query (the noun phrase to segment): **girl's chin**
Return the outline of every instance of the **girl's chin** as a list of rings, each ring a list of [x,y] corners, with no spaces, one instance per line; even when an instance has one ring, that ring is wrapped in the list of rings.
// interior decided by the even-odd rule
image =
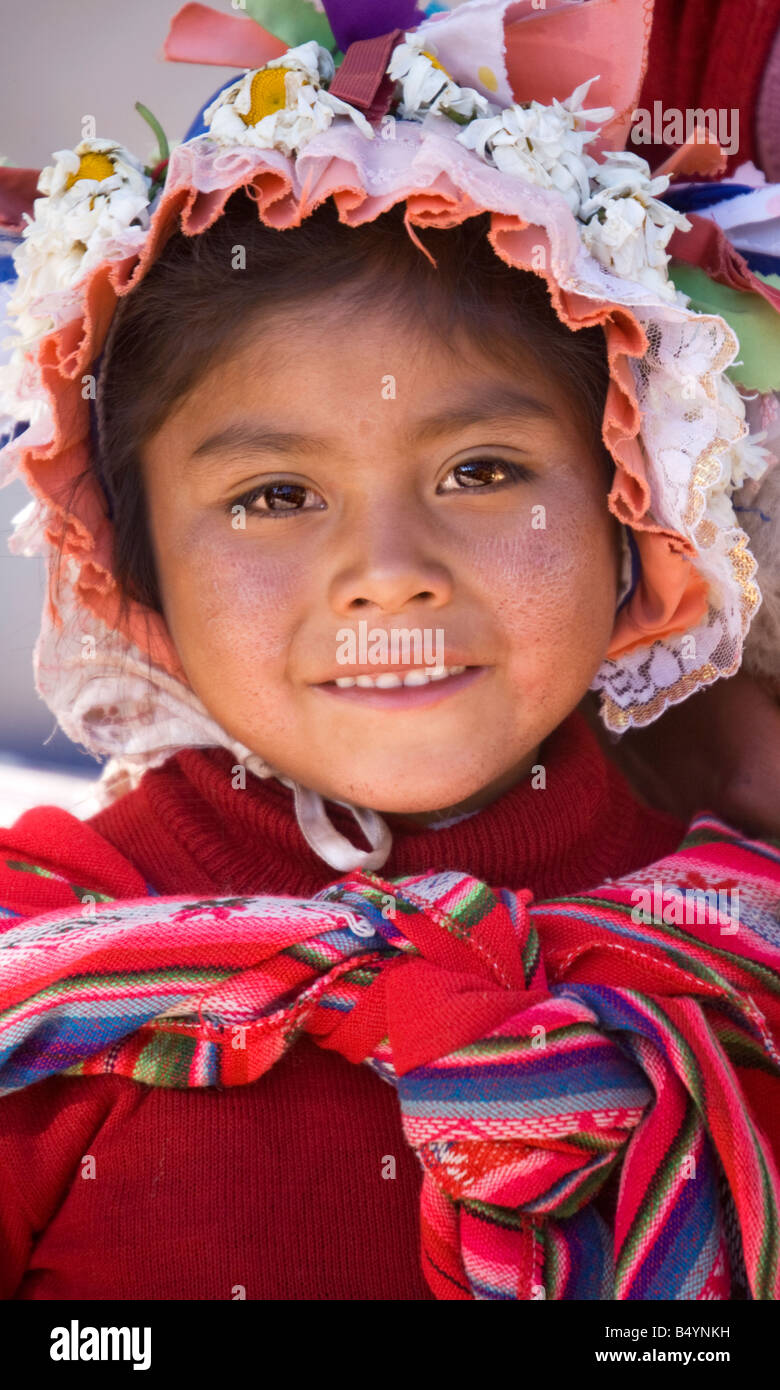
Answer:
[[[306,782],[302,777],[295,778],[301,785],[314,787],[325,800],[340,801],[371,809],[383,816],[411,817],[429,819],[432,823],[480,809],[483,794],[485,805],[494,798],[491,782],[489,790],[483,781],[457,784],[442,782],[421,787],[419,777],[412,771],[409,777],[400,782],[396,779],[390,784],[381,777],[367,776],[353,779],[348,787],[338,788],[330,783],[328,791],[322,790],[323,783]],[[503,788],[498,786],[495,795],[500,795]]]

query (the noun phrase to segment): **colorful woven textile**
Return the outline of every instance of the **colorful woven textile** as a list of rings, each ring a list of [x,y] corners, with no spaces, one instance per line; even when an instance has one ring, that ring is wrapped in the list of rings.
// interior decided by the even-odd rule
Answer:
[[[495,890],[461,872],[385,880],[364,872],[348,876],[308,901],[260,896],[195,900],[160,896],[114,903],[73,884],[80,909],[8,923],[0,939],[0,1090],[4,1094],[53,1074],[117,1073],[152,1086],[182,1087],[249,1084],[268,1070],[303,1031],[356,1064],[365,1062],[397,1088],[406,1136],[422,1163],[421,1236],[424,1274],[439,1299],[729,1299],[742,1278],[749,1299],[777,1299],[780,1179],[770,1143],[740,1084],[737,1065],[780,1075],[780,847],[745,840],[715,819],[698,817],[677,854],[590,893],[533,904],[529,893]],[[619,1168],[612,1229],[593,1200]],[[16,862],[18,872],[47,872]]]

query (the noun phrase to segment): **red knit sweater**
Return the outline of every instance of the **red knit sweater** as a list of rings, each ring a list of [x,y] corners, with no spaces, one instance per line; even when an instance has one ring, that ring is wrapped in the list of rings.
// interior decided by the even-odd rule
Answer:
[[[14,1299],[229,1299],[405,1300],[432,1299],[419,1262],[418,1206],[421,1177],[416,1158],[404,1139],[394,1089],[369,1071],[303,1037],[275,1067],[253,1084],[232,1089],[159,1090],[124,1077],[52,1078],[0,1099],[0,1294]],[[307,847],[294,816],[291,792],[274,779],[232,789],[230,753],[214,749],[182,752],[144,777],[138,789],[85,823],[51,806],[27,812],[0,834],[0,860],[32,860],[78,884],[121,897],[144,895],[148,883],[161,893],[263,893],[308,895],[340,877]],[[467,871],[495,886],[530,887],[538,898],[587,888],[671,852],[683,837],[680,822],[640,807],[577,713],[543,745],[546,789],[520,784],[488,808],[450,828],[426,829],[390,816],[395,845],[382,874],[390,876],[451,867]],[[72,892],[56,880],[14,870],[1,862],[0,905],[26,915],[72,904]],[[355,821],[331,806],[334,823],[356,840]],[[396,1158],[396,1178],[385,1177],[388,1155]]]
[[[766,142],[768,132],[757,129],[757,111],[768,60],[780,26],[780,0],[655,0],[646,76],[637,106],[652,112],[655,101],[660,101],[664,110],[711,109],[729,114],[727,130],[736,132],[734,111],[738,113],[738,147],[728,160],[727,171],[730,177],[740,163],[750,159],[762,165],[760,142]],[[634,149],[654,167],[671,151],[665,148],[644,146]]]

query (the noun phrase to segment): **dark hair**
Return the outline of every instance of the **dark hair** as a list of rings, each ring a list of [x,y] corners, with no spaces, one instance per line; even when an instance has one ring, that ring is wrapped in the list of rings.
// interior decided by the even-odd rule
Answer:
[[[599,326],[573,332],[557,318],[544,280],[534,273],[515,269],[500,259],[489,244],[490,213],[479,214],[452,228],[415,228],[415,233],[436,259],[435,267],[415,244],[404,224],[405,203],[399,204],[365,225],[351,227],[339,221],[335,204],[328,199],[297,227],[279,231],[260,222],[255,202],[241,189],[230,198],[221,217],[206,231],[194,237],[176,231],[142,281],[117,306],[101,362],[97,401],[99,476],[115,524],[113,566],[123,609],[132,598],[162,613],[143,488],[139,453],[173,407],[227,350],[235,350],[262,317],[284,309],[297,318],[311,311],[310,302],[325,296],[347,315],[359,315],[366,305],[403,312],[411,334],[436,332],[443,348],[453,350],[461,330],[480,352],[515,367],[532,358],[543,365],[569,394],[595,452],[604,458],[606,486],[614,465],[601,441],[602,415],[609,377],[604,332]]]

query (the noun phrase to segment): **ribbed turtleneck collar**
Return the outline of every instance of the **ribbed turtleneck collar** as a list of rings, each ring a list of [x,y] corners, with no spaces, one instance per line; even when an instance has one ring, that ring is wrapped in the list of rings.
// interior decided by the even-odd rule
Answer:
[[[581,890],[646,864],[677,847],[684,830],[680,822],[639,805],[621,774],[606,758],[583,717],[575,711],[543,745],[538,758],[545,769],[545,787],[534,788],[527,777],[477,814],[448,827],[435,829],[387,815],[393,836],[393,849],[381,873],[385,878],[456,867],[495,886],[530,887],[538,899]],[[243,892],[307,896],[341,877],[306,844],[295,816],[292,792],[273,777],[262,781],[248,774],[245,788],[234,787],[233,758],[228,751],[214,748],[181,750],[158,769],[147,771],[138,788],[92,818],[90,824],[129,858],[159,893]],[[357,845],[365,844],[349,811],[326,802],[333,824]]]

